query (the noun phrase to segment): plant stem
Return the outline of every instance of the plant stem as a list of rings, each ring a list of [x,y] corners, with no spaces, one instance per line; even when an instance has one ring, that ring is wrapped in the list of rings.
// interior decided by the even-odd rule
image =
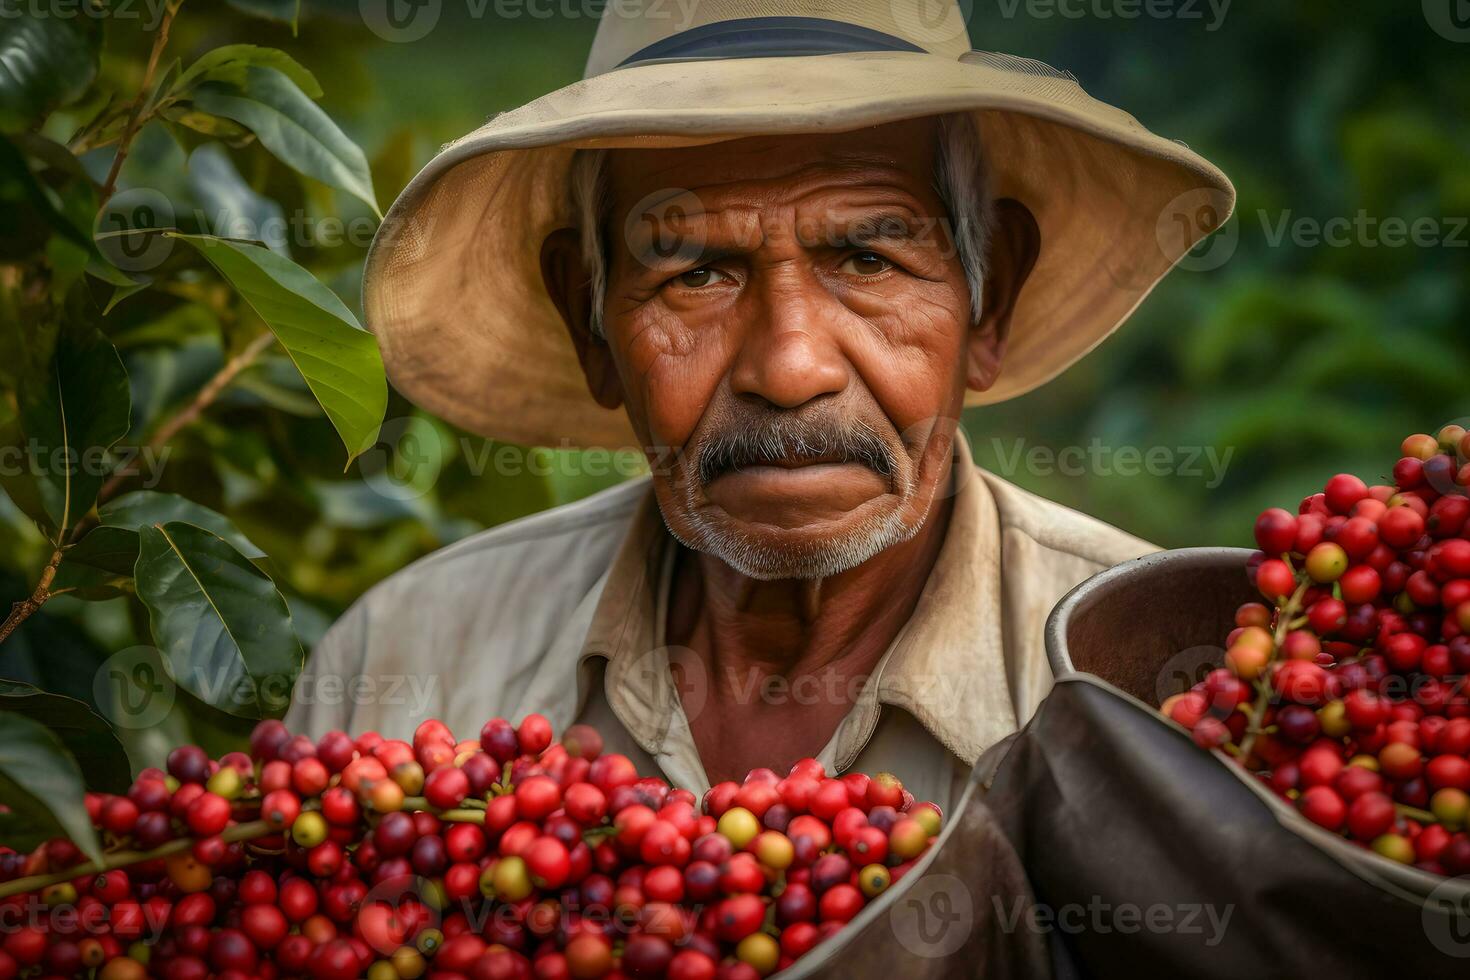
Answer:
[[[1241,744],[1237,758],[1247,765],[1257,735],[1260,731],[1271,693],[1269,667],[1276,659],[1294,617],[1299,610],[1302,599],[1308,587],[1308,582],[1304,580],[1281,608],[1278,613],[1271,657],[1268,659],[1266,672],[1257,682],[1257,696],[1251,708],[1246,735]]]
[[[50,587],[63,556],[63,550],[59,545],[54,551],[39,578],[38,583],[30,596],[14,603],[10,612],[0,626],[0,643],[4,642],[20,624],[41,608],[52,595]]]
[[[148,851],[119,851],[108,854],[100,861],[91,861],[60,872],[15,879],[0,884],[0,899],[41,889],[78,878],[169,856],[190,850],[195,842],[193,838],[178,838]],[[228,827],[220,836],[226,842],[251,840],[276,832],[267,821],[257,820]]]
[[[198,392],[190,404],[163,422],[148,441],[147,449],[155,454],[184,428],[198,420],[202,414],[236,378],[244,370],[253,364],[275,341],[274,333],[267,331],[254,339],[243,349],[227,361],[220,369]],[[134,471],[119,471],[114,473],[99,491],[98,502],[102,503],[108,500],[129,477],[136,475]]]
[[[183,428],[197,420],[239,374],[255,362],[275,341],[274,333],[267,331],[254,339],[241,351],[229,359],[213,377],[203,386],[189,405],[163,423],[149,440],[147,447],[150,452],[156,453]],[[9,614],[0,626],[0,644],[7,640],[15,629],[57,593],[49,589],[64,555],[64,548],[59,545],[51,556],[31,596],[14,603]],[[136,475],[134,471],[116,471],[101,487],[96,501],[99,505],[110,499],[129,477]],[[61,538],[61,543],[76,539],[89,528],[95,517],[89,514]]]
[[[142,83],[130,110],[127,123],[119,140],[117,149],[99,197],[98,207],[100,211],[107,203],[115,191],[121,169],[129,153],[132,141],[140,125],[142,112],[152,87],[155,74],[163,51],[166,46],[172,22],[184,0],[172,0],[166,7],[154,38]]]
[[[466,798],[459,807],[446,810],[440,810],[432,806],[423,796],[406,796],[403,802],[402,811],[421,811],[430,813],[450,822],[466,822],[483,823],[485,817],[484,804],[473,798]]]
[[[122,850],[106,854],[101,861],[86,862],[61,872],[26,877],[0,883],[0,900],[19,894],[36,891],[52,885],[185,852],[192,848],[196,838],[186,837],[170,841],[148,851]],[[445,822],[483,824],[486,816],[485,810],[468,807],[440,810],[433,807],[422,797],[406,797],[403,810],[430,812]],[[264,820],[252,820],[229,827],[219,835],[227,843],[252,840],[275,833],[283,833]]]
[[[1400,803],[1395,803],[1395,810],[1398,815],[1422,823],[1440,823],[1439,818],[1431,812]]]

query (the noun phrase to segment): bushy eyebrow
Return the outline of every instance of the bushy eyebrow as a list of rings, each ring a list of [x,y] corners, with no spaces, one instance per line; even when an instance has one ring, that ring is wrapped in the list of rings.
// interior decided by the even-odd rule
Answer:
[[[883,209],[867,212],[855,212],[851,217],[832,223],[831,236],[822,243],[837,248],[860,248],[883,243],[896,244],[923,243],[927,234],[926,229],[932,229],[934,223],[920,220],[910,211],[899,209]]]
[[[798,219],[796,231],[798,242],[803,248],[858,249],[886,244],[891,246],[942,245],[937,236],[937,221],[923,219],[909,208],[884,206],[868,210],[859,207],[824,213],[820,220]],[[633,262],[655,271],[704,266],[747,253],[759,245],[759,241],[712,244],[705,242],[704,223],[692,227],[676,228],[668,221],[657,223],[648,215],[645,230],[648,234],[628,243]],[[763,237],[759,229],[753,229],[757,240]],[[680,216],[698,218],[704,215]]]

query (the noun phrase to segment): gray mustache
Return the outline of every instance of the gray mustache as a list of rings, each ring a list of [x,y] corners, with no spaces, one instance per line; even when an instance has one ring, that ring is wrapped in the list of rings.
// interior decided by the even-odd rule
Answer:
[[[723,474],[751,466],[808,461],[859,463],[888,479],[897,471],[897,462],[890,447],[866,423],[828,420],[815,420],[783,415],[768,415],[746,422],[740,422],[717,433],[704,442],[698,451],[697,477],[705,486]]]

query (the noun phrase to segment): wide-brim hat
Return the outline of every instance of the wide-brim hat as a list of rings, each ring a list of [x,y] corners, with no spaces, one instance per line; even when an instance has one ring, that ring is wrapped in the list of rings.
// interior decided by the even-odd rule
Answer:
[[[969,392],[968,404],[994,403],[1026,393],[1057,375],[1112,333],[1188,250],[1226,220],[1234,205],[1234,191],[1225,174],[1181,143],[1151,133],[1128,113],[1089,97],[1072,76],[1027,59],[970,49],[965,17],[952,0],[936,19],[933,0],[702,0],[692,5],[635,1],[608,4],[582,80],[507,112],[443,149],[397,198],[372,244],[364,275],[364,311],[395,387],[418,405],[472,432],[523,444],[624,447],[635,445],[625,413],[599,407],[589,394],[571,339],[543,285],[539,252],[548,233],[575,225],[568,176],[576,149],[681,147],[759,135],[843,132],[921,116],[968,112],[975,118],[995,197],[1017,199],[1033,213],[1040,229],[1040,254],[1015,308],[999,381],[986,392]]]

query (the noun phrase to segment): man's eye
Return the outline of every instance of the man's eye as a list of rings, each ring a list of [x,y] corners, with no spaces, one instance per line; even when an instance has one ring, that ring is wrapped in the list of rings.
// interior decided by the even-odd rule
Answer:
[[[862,251],[851,256],[841,265],[841,270],[846,273],[861,276],[873,276],[881,273],[892,267],[889,262],[872,251]]]
[[[684,273],[676,277],[676,281],[682,286],[695,289],[700,288],[721,280],[725,278],[723,273],[708,267],[700,267]]]

